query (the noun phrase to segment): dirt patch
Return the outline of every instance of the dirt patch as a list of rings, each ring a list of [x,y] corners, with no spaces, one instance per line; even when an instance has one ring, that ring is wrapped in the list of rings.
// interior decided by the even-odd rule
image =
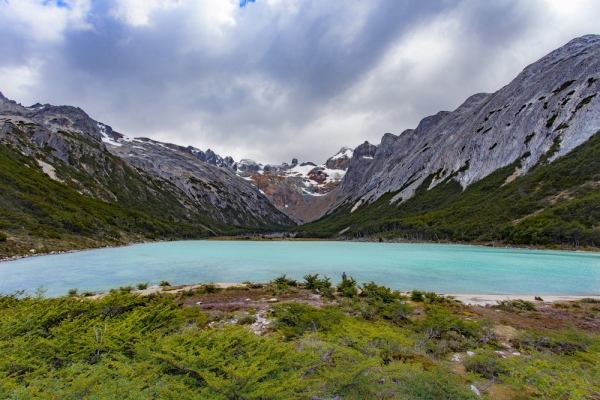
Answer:
[[[302,302],[317,307],[322,307],[326,304],[326,300],[319,295],[313,293],[309,290],[301,288],[291,288],[285,293],[277,295],[273,294],[267,287],[253,289],[246,286],[237,286],[218,291],[217,293],[195,293],[188,297],[182,298],[182,303],[186,306],[193,306],[198,307],[204,310],[214,310],[226,312],[237,311],[247,311],[251,310],[259,312],[269,310],[273,304],[284,302]]]
[[[527,329],[554,330],[567,329],[565,328],[572,327],[592,332],[600,332],[600,303],[587,303],[584,301],[564,301],[559,303],[539,302],[535,304],[537,311],[508,312],[489,306],[485,307],[477,306],[467,306],[465,309],[482,317],[487,318],[494,322],[498,328],[502,329],[504,334],[510,336],[509,328],[520,330]]]

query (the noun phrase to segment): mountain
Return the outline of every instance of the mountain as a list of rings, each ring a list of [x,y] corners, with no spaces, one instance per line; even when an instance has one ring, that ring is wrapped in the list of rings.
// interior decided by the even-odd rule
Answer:
[[[147,138],[133,138],[114,132],[109,126],[98,123],[102,140],[106,144],[109,151],[131,165],[168,180],[176,185],[193,198],[206,197],[206,193],[197,193],[203,186],[186,176],[201,176],[208,177],[215,182],[222,182],[229,187],[239,187],[239,178],[243,179],[245,186],[237,189],[242,192],[228,198],[229,204],[224,208],[241,209],[248,201],[248,194],[243,192],[252,186],[265,196],[272,205],[292,220],[301,223],[312,221],[322,216],[330,207],[337,195],[337,189],[351,160],[353,150],[345,147],[320,166],[310,162],[299,164],[297,159],[293,159],[291,165],[284,162],[280,165],[268,164],[264,165],[250,159],[243,159],[237,162],[231,157],[222,157],[209,149],[205,152],[191,146],[186,147],[174,144],[158,142]],[[261,208],[260,204],[255,204],[253,208]],[[232,223],[226,219],[221,220],[225,223]],[[196,159],[204,162],[199,164]],[[213,202],[220,203],[222,199]],[[232,181],[234,175],[237,179]]]
[[[27,108],[0,95],[0,229],[23,241],[21,252],[38,238],[49,241],[63,237],[101,242],[137,241],[146,237],[180,238],[286,229],[308,236],[329,237],[385,236],[402,239],[479,241],[530,244],[600,245],[598,206],[599,202],[600,118],[600,36],[588,35],[574,40],[524,69],[512,82],[495,93],[473,95],[454,111],[443,111],[423,119],[415,129],[405,129],[399,136],[386,132],[378,146],[367,142],[353,149],[345,147],[321,165],[296,160],[276,165],[218,155],[214,151],[126,136],[93,119],[77,107],[36,104]]]
[[[335,201],[325,218],[301,228],[309,235],[326,236],[344,235],[363,236],[383,233],[417,239],[501,240],[519,243],[558,242],[571,244],[592,243],[597,246],[598,219],[592,209],[589,217],[557,216],[570,207],[585,207],[579,202],[594,196],[598,180],[596,170],[582,167],[595,164],[597,133],[600,129],[600,36],[588,35],[574,40],[526,68],[509,84],[493,94],[475,94],[452,112],[443,111],[422,120],[416,128],[406,130],[399,135],[385,134],[377,147],[366,142],[355,150]],[[533,220],[540,226],[530,227]],[[569,236],[568,230],[579,233]],[[547,220],[541,221],[541,215],[547,216]]]
[[[147,238],[189,238],[270,230],[280,230],[295,223],[270,204],[269,200],[257,189],[229,168],[223,168],[199,160],[192,149],[142,138],[133,139],[112,130],[110,126],[95,121],[79,108],[67,106],[36,105],[25,107],[0,95],[0,230],[8,233],[10,246],[0,247],[0,253],[9,254],[21,253],[30,249],[43,251],[81,246],[86,247],[143,240]]]
[[[293,159],[291,165],[284,163],[280,165],[263,165],[250,160],[241,160],[237,165],[237,173],[259,189],[271,202],[278,209],[285,213],[299,223],[306,223],[320,218],[332,205],[338,194],[339,187],[350,163],[353,150],[344,146],[341,150],[321,165],[317,165],[311,162],[298,163],[298,159]]]

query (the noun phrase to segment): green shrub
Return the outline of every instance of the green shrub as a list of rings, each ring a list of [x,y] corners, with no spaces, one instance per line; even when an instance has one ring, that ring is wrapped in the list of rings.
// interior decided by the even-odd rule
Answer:
[[[320,332],[327,331],[341,323],[344,316],[343,312],[337,307],[333,306],[329,306],[322,309],[318,309],[302,303],[290,303],[277,306],[274,309],[275,322],[274,327],[284,335],[287,339],[298,338],[307,332]]]
[[[299,283],[295,280],[288,278],[287,278],[286,274],[284,274],[274,279],[272,282],[278,285],[283,285],[291,287],[297,287]]]
[[[78,294],[78,290],[77,288],[73,288],[68,290],[68,296],[71,297],[76,297]]]
[[[264,285],[263,284],[255,283],[248,281],[243,282],[243,284],[250,289],[259,289],[264,287]]]
[[[425,296],[425,292],[417,290],[413,290],[410,295],[410,297],[411,301],[416,302],[424,302]]]
[[[5,233],[1,232],[0,233],[0,242],[3,242],[7,240],[7,235]]]
[[[398,291],[393,291],[389,288],[384,286],[380,286],[372,281],[369,283],[363,283],[361,291],[360,297],[365,297],[372,300],[379,301],[386,303],[391,303],[396,300],[400,300],[406,298]]]
[[[134,288],[130,285],[128,286],[124,286],[119,288],[119,291],[125,293],[130,293],[133,289]]]
[[[339,293],[345,297],[352,298],[357,297],[358,293],[357,282],[353,277],[349,276],[336,285],[337,291]]]
[[[148,288],[149,282],[144,282],[146,283],[138,283],[136,286],[137,289],[140,290],[144,290]]]
[[[221,291],[222,289],[217,286],[216,284],[212,283],[208,283],[201,286],[200,285],[199,291],[203,292],[201,293],[212,294],[217,293]]]
[[[399,300],[395,300],[387,305],[382,309],[381,313],[383,317],[391,320],[395,322],[399,322],[405,320],[411,315],[413,311],[412,307],[408,304]]]
[[[163,280],[162,280],[159,285],[159,286],[163,287],[167,287],[172,285],[167,281]]]
[[[245,315],[238,316],[238,324],[245,325],[250,325],[256,322],[257,318],[256,315],[247,314],[243,314]]]
[[[527,311],[537,311],[536,307],[532,302],[526,301],[520,299],[514,300],[510,300],[506,300],[498,301],[496,307],[504,311],[510,312]]]
[[[331,287],[330,278],[325,275],[323,279],[318,278],[319,274],[310,275],[312,274],[306,274],[304,278],[306,288],[312,290],[321,290],[326,289]]]
[[[479,399],[479,397],[468,388],[466,384],[461,384],[460,378],[448,371],[440,368],[436,368],[431,371],[416,371],[404,374],[396,378],[399,398],[414,399],[456,400]]]
[[[444,307],[436,305],[426,305],[426,319],[417,320],[413,323],[416,331],[424,333],[430,338],[442,338],[445,333],[452,331],[456,332],[463,336],[476,338],[480,335],[482,328],[477,322],[463,320],[453,315]]]
[[[487,352],[480,354],[476,354],[475,356],[467,357],[464,361],[464,365],[467,371],[476,373],[488,379],[498,378],[502,374],[508,373],[508,369],[502,363],[499,355],[493,352]]]

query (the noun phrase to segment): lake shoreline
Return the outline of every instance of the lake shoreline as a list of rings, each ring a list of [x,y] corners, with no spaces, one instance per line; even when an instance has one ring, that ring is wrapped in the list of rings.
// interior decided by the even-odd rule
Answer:
[[[490,248],[530,250],[598,253],[600,249],[592,247],[582,247],[572,248],[557,246],[556,248],[544,246],[526,245],[500,245],[483,242],[477,242],[425,241],[413,240],[409,241],[405,240],[385,240],[380,242],[374,238],[348,239],[322,238],[301,238],[246,236],[221,236],[208,238],[173,240],[157,240],[133,242],[119,245],[112,245],[66,250],[59,251],[27,253],[0,258],[0,263],[14,261],[26,258],[35,257],[74,253],[95,250],[126,247],[143,244],[177,242],[202,241],[258,241],[267,242],[280,241],[303,242],[340,242],[363,243],[402,244],[427,244],[450,245],[469,246]]]

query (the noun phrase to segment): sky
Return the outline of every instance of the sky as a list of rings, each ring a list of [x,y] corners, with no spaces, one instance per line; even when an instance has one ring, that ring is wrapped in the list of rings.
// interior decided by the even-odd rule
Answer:
[[[600,3],[596,0],[342,0],[0,0],[0,91],[7,97],[28,106],[37,102],[81,107],[93,118],[124,134],[197,147],[239,160],[247,157],[263,163],[291,162],[291,158],[322,163],[344,146],[355,147],[366,140],[377,145],[385,132],[397,134],[416,126],[421,119],[442,110],[454,110],[471,94],[496,91],[511,81],[523,68],[576,37],[588,34],[600,34]]]

